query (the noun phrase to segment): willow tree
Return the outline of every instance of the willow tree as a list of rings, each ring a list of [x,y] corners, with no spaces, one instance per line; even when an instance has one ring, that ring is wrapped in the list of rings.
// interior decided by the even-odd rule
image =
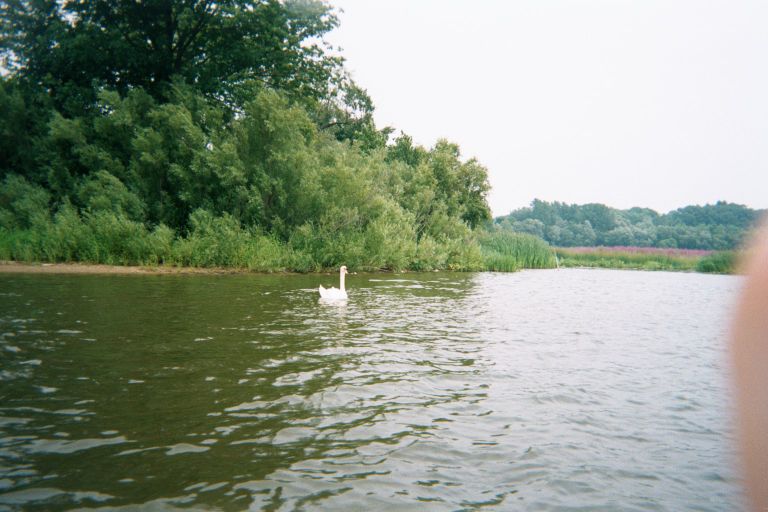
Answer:
[[[330,52],[322,37],[338,23],[330,7],[320,1],[237,0],[7,0],[0,7],[0,49],[7,68],[52,92],[59,105],[78,115],[77,109],[95,104],[94,88],[114,89],[123,94],[133,88],[142,87],[159,100],[165,99],[172,81],[181,79],[205,94],[229,101],[237,101],[237,88],[250,83],[279,90],[298,98],[317,100],[327,97],[335,80],[342,76],[341,59]]]

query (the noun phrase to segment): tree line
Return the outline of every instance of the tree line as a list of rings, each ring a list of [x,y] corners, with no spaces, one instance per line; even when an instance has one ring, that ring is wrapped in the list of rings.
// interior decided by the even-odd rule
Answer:
[[[430,148],[421,147],[405,134],[392,138],[393,129],[375,127],[371,97],[348,76],[342,56],[323,39],[339,22],[332,7],[316,0],[6,0],[0,7],[0,57],[7,72],[0,82],[0,259],[245,267],[263,270],[313,270],[345,264],[358,268],[481,268],[483,254],[474,230],[490,222],[487,170],[475,159],[463,159],[458,145],[442,139]]]
[[[647,208],[616,209],[597,203],[581,205],[542,201],[537,199],[528,207],[518,209],[505,216],[494,219],[496,229],[532,234],[557,247],[592,246],[633,246],[690,249],[729,250],[738,248],[758,220],[765,214],[765,210],[755,210],[742,205],[721,201],[703,206],[691,205],[662,214]]]

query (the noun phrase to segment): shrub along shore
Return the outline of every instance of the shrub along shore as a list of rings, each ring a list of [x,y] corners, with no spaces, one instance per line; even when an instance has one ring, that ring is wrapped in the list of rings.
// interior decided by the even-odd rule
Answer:
[[[0,272],[121,274],[152,273],[162,274],[173,273],[294,272],[298,273],[331,271],[336,269],[310,263],[313,258],[302,251],[267,236],[236,230],[209,230],[206,236],[175,237],[172,233],[159,231],[148,232],[140,226],[119,224],[123,230],[108,236],[74,220],[80,230],[70,231],[56,230],[54,225],[45,233],[30,231],[10,234],[0,231]],[[425,248],[418,245],[402,257],[407,264],[400,266],[376,266],[366,262],[381,261],[381,254],[347,262],[354,271],[430,271],[437,270],[514,272],[522,269],[587,268],[680,271],[729,274],[736,272],[737,252],[618,247],[553,248],[535,236],[505,231],[482,233],[466,241],[463,247],[454,246],[452,252],[444,245],[436,244]]]
[[[142,224],[128,220],[81,218],[73,211],[57,214],[54,222],[41,224],[37,229],[13,232],[0,231],[0,260],[33,263],[70,263],[98,265],[158,268],[206,269],[263,272],[320,272],[334,269],[335,265],[322,265],[314,252],[251,230],[245,230],[230,219],[209,217],[201,214],[192,233],[186,237],[178,237],[169,229],[158,228],[149,232]],[[364,246],[349,252],[348,256],[339,255],[338,259],[356,271],[423,271],[442,270],[465,271],[513,271],[525,268],[554,268],[556,264],[553,250],[545,242],[531,235],[498,232],[477,234],[459,241],[422,239],[419,243],[397,247],[382,243],[379,247],[383,250],[366,252]]]

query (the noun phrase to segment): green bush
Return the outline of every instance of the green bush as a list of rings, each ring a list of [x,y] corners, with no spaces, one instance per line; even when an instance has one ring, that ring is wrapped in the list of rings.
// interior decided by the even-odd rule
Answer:
[[[416,252],[416,238],[412,216],[403,211],[399,206],[393,203],[388,203],[383,212],[367,226],[364,235],[364,241],[363,254],[366,256],[362,266],[377,269],[401,270],[406,268],[413,259]]]
[[[55,215],[53,223],[48,230],[43,257],[47,261],[70,262],[76,261],[99,262],[103,259],[105,249],[99,247],[91,227],[85,224],[75,208],[70,203],[65,203]]]
[[[428,235],[422,237],[418,243],[416,248],[416,252],[413,259],[409,265],[410,269],[417,271],[428,271],[445,268],[448,255],[440,244]]]
[[[727,274],[734,273],[735,271],[737,260],[737,253],[733,251],[720,251],[701,258],[696,265],[696,270],[700,272],[709,273],[716,273]]]
[[[130,192],[118,178],[103,170],[99,170],[77,188],[77,196],[82,205],[92,212],[106,211],[124,215],[131,220],[142,220],[144,216],[144,204],[134,193]]]
[[[137,265],[147,261],[151,252],[149,245],[149,239],[147,229],[142,223],[130,220],[122,214],[105,211],[87,213],[84,217],[84,222],[91,230],[98,252],[96,262],[100,263],[118,265]]]
[[[34,226],[45,223],[50,220],[50,212],[48,207],[51,195],[43,188],[28,182],[24,177],[13,174],[8,174],[0,185],[0,227],[10,230],[17,229],[28,229]]]
[[[181,265],[197,267],[224,267],[228,266],[246,268],[246,245],[244,241],[244,233],[237,220],[226,214],[220,217],[215,216],[209,211],[199,208],[190,215],[191,230],[187,237],[179,240],[174,249],[174,260]]]
[[[467,237],[462,239],[455,239],[447,240],[444,244],[448,252],[446,266],[448,270],[465,271],[478,271],[484,269],[484,263],[481,249],[477,241],[472,238]]]
[[[173,263],[173,257],[174,245],[176,238],[175,232],[170,228],[164,224],[160,224],[152,230],[148,237],[149,252],[147,258],[143,263],[150,265],[160,265],[166,263]]]
[[[17,231],[10,231],[4,228],[0,230],[0,253],[4,259],[10,260],[36,262],[41,260],[41,253],[40,248],[41,242],[39,234],[35,231],[31,230]]]
[[[273,238],[266,236],[252,233],[248,236],[246,252],[246,268],[253,271],[269,272],[277,270],[284,270],[290,267],[291,259],[287,245]]]

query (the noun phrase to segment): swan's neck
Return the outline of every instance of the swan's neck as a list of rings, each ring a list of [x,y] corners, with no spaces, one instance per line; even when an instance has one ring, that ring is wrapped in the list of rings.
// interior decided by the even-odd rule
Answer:
[[[340,271],[340,289],[343,293],[345,290],[345,275],[343,271]]]

